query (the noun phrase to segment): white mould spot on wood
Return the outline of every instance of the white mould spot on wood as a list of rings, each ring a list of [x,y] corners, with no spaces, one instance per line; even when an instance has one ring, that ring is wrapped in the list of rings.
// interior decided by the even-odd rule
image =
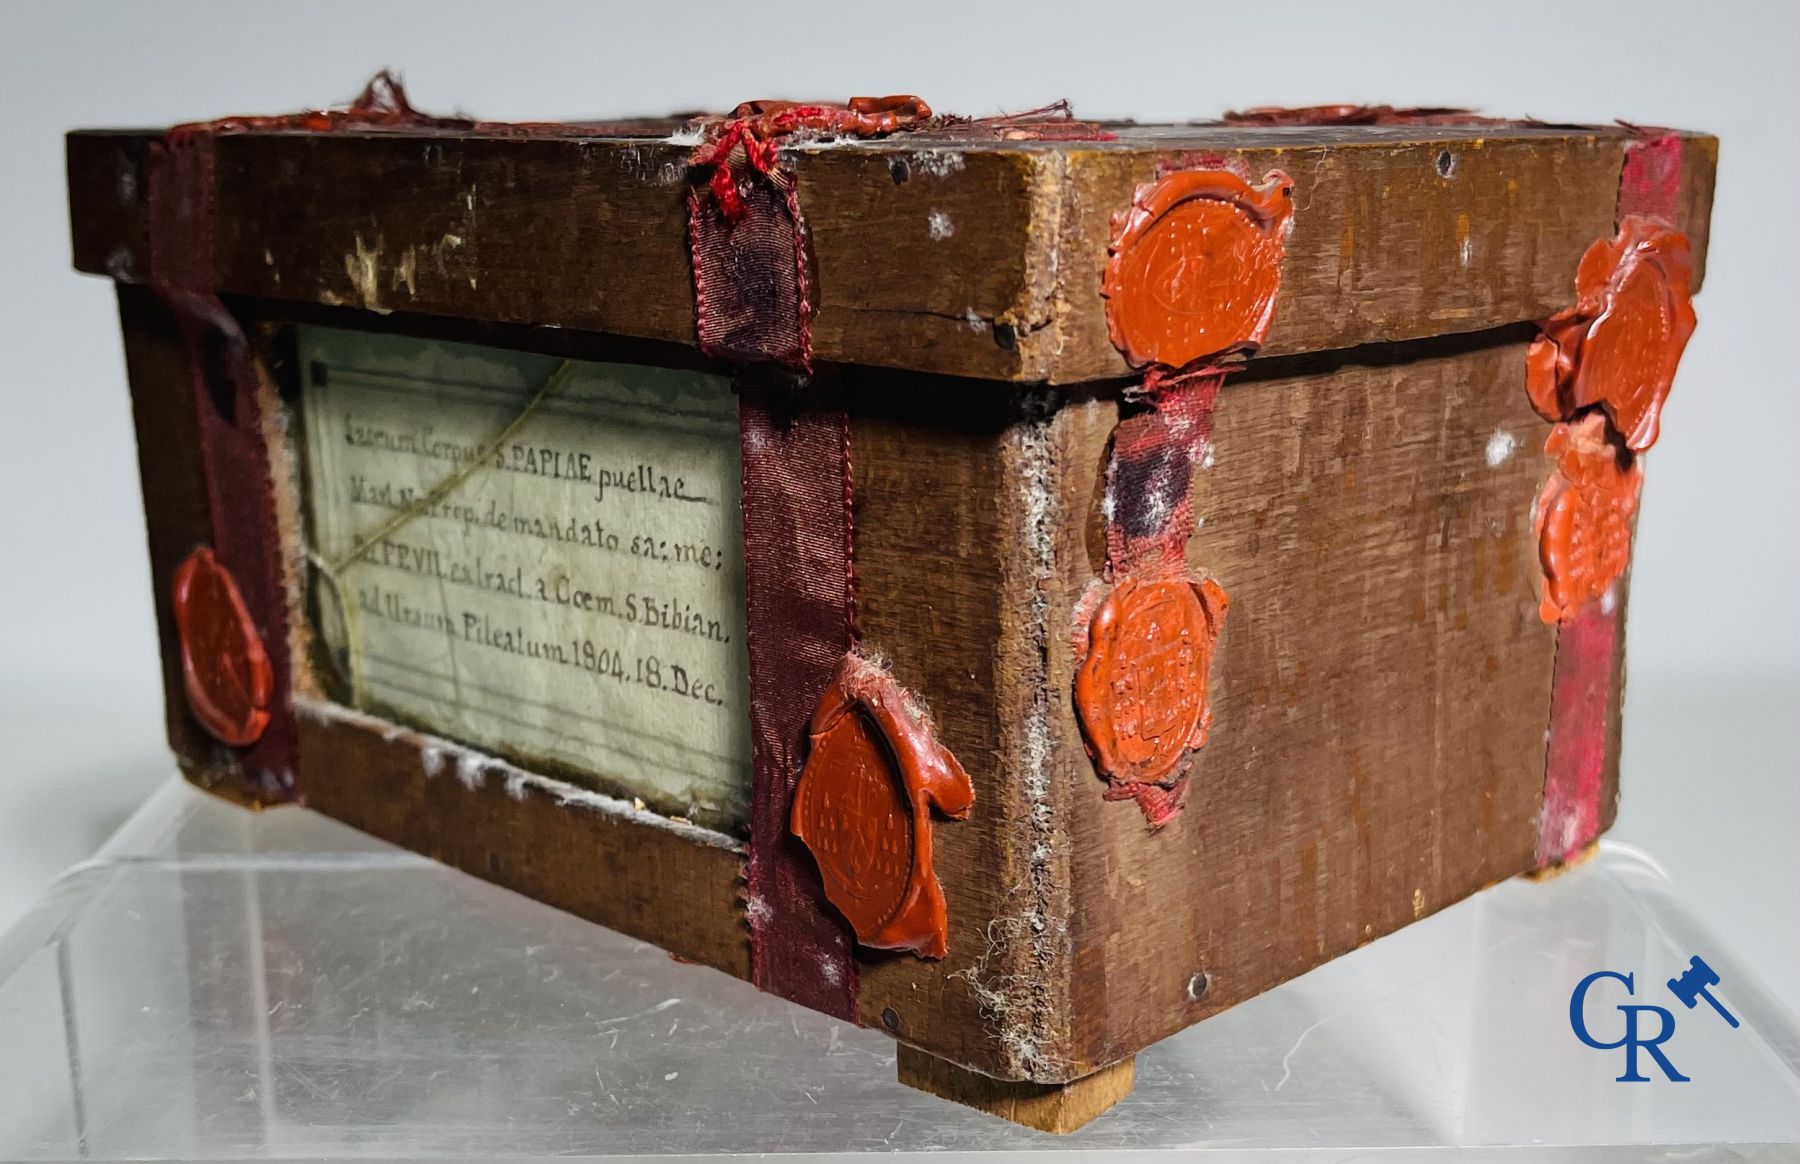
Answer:
[[[979,333],[987,329],[987,323],[976,311],[972,306],[965,311],[964,318],[967,325],[971,331]]]
[[[1472,237],[1462,239],[1459,249],[1459,264],[1465,268],[1471,265],[1473,249],[1473,240]]]
[[[390,278],[390,288],[396,290],[404,286],[409,298],[416,298],[416,282],[417,260],[415,247],[408,246],[403,253]]]
[[[658,162],[653,154],[647,155],[644,149],[634,147],[621,153],[620,160],[623,168],[639,181],[661,187],[673,186],[681,181],[685,172],[685,165],[671,161]]]
[[[501,776],[510,787],[516,781],[519,787],[547,793],[558,806],[596,812],[636,824],[665,829],[694,842],[731,851],[741,851],[742,845],[730,836],[690,823],[674,821],[637,804],[519,768],[504,760],[444,738],[400,727],[400,738],[418,747],[426,776],[440,774],[446,763],[454,759],[459,779],[481,782],[490,774]],[[326,700],[298,697],[293,701],[296,713],[319,722],[347,724],[376,734],[394,726],[390,721]]]
[[[663,140],[668,145],[690,148],[696,147],[704,143],[705,138],[702,128],[697,124],[691,124],[682,128]]]
[[[921,151],[911,155],[910,162],[911,169],[915,172],[941,179],[952,173],[962,171],[966,165],[965,155],[959,151],[937,149]]]
[[[1004,915],[989,922],[986,949],[951,977],[966,982],[1008,1062],[1027,1071],[1066,1071],[1056,1029],[1047,1016],[1047,993],[1038,978],[1068,944],[1067,924],[1050,912],[1057,890],[1054,862],[1057,824],[1052,798],[1056,739],[1052,723],[1053,707],[1041,684],[1021,724],[1018,764],[1026,807],[1030,857],[1022,884],[1008,894]],[[1033,582],[1024,647],[1047,669],[1051,650],[1050,607],[1047,591],[1056,566],[1055,523],[1058,513],[1055,448],[1050,436],[1050,406],[1042,400],[1027,402],[1026,413],[1010,435],[1016,446],[1008,455],[1017,467],[1025,541],[1024,556]]]
[[[110,252],[105,265],[107,274],[116,281],[129,281],[133,276],[135,265],[129,249],[123,245],[119,245]]]
[[[935,209],[930,212],[928,219],[928,225],[930,236],[934,241],[942,241],[952,236],[955,232],[955,227],[947,214],[940,210]]]
[[[454,233],[447,233],[434,243],[425,248],[439,277],[448,276],[448,267],[447,258],[450,253],[460,249],[465,241],[462,235]],[[416,274],[416,264],[408,273],[407,283],[409,294],[415,294],[411,276]],[[413,255],[409,247],[408,259]]]
[[[457,758],[456,773],[458,781],[471,792],[478,792],[485,782],[487,769],[487,758],[481,754],[473,751],[465,751]]]
[[[354,235],[355,250],[345,255],[344,268],[361,307],[377,313],[387,313],[388,309],[383,306],[380,267],[383,239],[378,235],[373,246],[368,245],[361,233]]]
[[[1497,468],[1509,460],[1519,444],[1518,439],[1506,429],[1502,428],[1496,430],[1488,440],[1485,447],[1485,463],[1491,468]]]

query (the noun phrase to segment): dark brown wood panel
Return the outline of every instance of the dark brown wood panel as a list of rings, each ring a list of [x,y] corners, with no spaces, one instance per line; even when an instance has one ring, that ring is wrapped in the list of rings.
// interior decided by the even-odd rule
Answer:
[[[147,221],[145,216],[144,155],[153,137],[150,133],[110,132],[92,134],[77,132],[68,138],[65,163],[72,234],[72,262],[76,270],[132,282],[147,278]]]
[[[1505,138],[1406,145],[1381,143],[1241,151],[1230,156],[1257,178],[1278,168],[1294,179],[1296,212],[1274,318],[1263,354],[1272,356],[1471,331],[1547,316],[1574,300],[1574,267],[1593,240],[1612,236],[1625,141],[1609,134],[1555,140]],[[1130,204],[1133,188],[1153,176],[1154,160],[1092,151],[1070,155],[1058,297],[1068,302],[1043,363],[1046,380],[1069,381],[1116,375],[1123,370],[1107,338],[1104,314],[1085,305],[1105,265],[1109,210]],[[1703,137],[1688,150],[1685,186],[1694,199],[1710,194],[1715,141]],[[1704,228],[1709,205],[1683,204],[1683,222]]]
[[[1704,280],[1707,256],[1710,248],[1710,230],[1720,141],[1713,136],[1684,134],[1683,166],[1677,212],[1677,224],[1689,237],[1694,249],[1694,289],[1698,291]]]
[[[407,310],[503,322],[580,328],[652,339],[692,341],[692,296],[687,249],[682,150],[645,142],[594,150],[579,142],[473,139],[383,140],[348,136],[280,135],[221,139],[218,151],[218,277],[222,287],[246,294],[386,311]]]
[[[1123,134],[1118,142],[998,143],[923,137],[789,150],[812,236],[816,355],[823,360],[1004,380],[1070,383],[1128,374],[1106,337],[1099,279],[1114,215],[1160,164],[1242,164],[1256,176],[1277,165],[1295,179],[1298,214],[1268,355],[1482,329],[1539,317],[1569,302],[1576,260],[1594,238],[1610,234],[1626,131],[1615,129],[1238,130],[1216,127]],[[504,138],[439,132],[320,135],[275,132],[222,137],[218,143],[218,283],[224,292],[281,300],[569,328],[692,344],[693,300],[685,224],[686,146],[655,139]],[[77,267],[132,280],[145,274],[142,157],[150,134],[98,131],[70,135],[71,206]],[[1716,141],[1691,135],[1681,208],[1703,256]]]
[[[211,520],[198,444],[198,425],[184,343],[174,318],[148,288],[120,284],[118,298],[144,502],[151,577],[164,684],[166,732],[173,752],[195,763],[205,763],[223,751],[189,711],[183,685],[179,642],[173,615],[172,584],[175,568],[195,547],[211,542]]]
[[[1621,790],[1621,766],[1625,695],[1627,672],[1627,636],[1623,630],[1629,602],[1630,569],[1615,584],[1614,591],[1620,614],[1620,632],[1616,635],[1611,673],[1614,679],[1607,715],[1606,759],[1602,770],[1599,797],[1599,832],[1603,834],[1611,829],[1616,820]]]
[[[1015,620],[1014,595],[1002,580],[1007,561],[1020,552],[1004,495],[1007,484],[1001,453],[1011,411],[996,393],[962,410],[951,405],[967,386],[931,378],[855,371],[850,376],[859,620],[863,650],[884,658],[895,677],[930,708],[937,736],[969,771],[977,794],[966,821],[937,821],[933,828],[934,864],[948,904],[949,950],[941,962],[859,949],[859,1010],[861,1019],[933,1054],[995,1074],[1004,1073],[1003,1047],[989,1032],[993,1023],[966,976],[990,957],[989,923],[1018,910],[1023,800],[1009,702],[1021,688],[1016,666],[999,648]]]
[[[1214,667],[1212,736],[1196,762],[1185,812],[1154,836],[1133,804],[1104,802],[1090,767],[1070,809],[1074,884],[1071,1043],[1079,1068],[1106,1063],[1531,866],[1543,778],[1556,630],[1539,622],[1531,505],[1551,463],[1540,452],[1548,428],[1524,399],[1522,341],[1461,352],[1421,350],[1411,363],[1354,364],[1228,384],[1217,406],[1215,465],[1197,474],[1193,497],[1203,523],[1189,545],[1189,564],[1219,577],[1233,600]],[[1075,415],[1069,433],[1086,447],[1071,469],[1097,511],[1105,426]],[[1063,748],[1080,746],[1073,716],[1064,717]],[[1099,568],[1091,534],[1088,560],[1070,563],[1077,574]],[[1209,975],[1202,1000],[1189,998],[1195,975]]]
[[[427,737],[365,717],[339,715],[316,703],[302,705],[300,717],[300,783],[307,805],[362,830],[482,878],[741,978],[749,978],[749,933],[742,909],[743,856],[738,848],[700,842],[670,827],[566,802],[537,784],[508,785],[502,770],[470,778]]]

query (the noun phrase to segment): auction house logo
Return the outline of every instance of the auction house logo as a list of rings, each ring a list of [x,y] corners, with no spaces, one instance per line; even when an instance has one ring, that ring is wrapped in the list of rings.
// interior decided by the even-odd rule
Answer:
[[[1647,1055],[1670,1082],[1689,1082],[1689,1077],[1680,1073],[1662,1046],[1675,1034],[1676,1016],[1667,1008],[1647,1003],[1619,1003],[1614,1007],[1623,1017],[1620,1037],[1610,1042],[1595,1037],[1587,1023],[1588,997],[1600,982],[1609,980],[1623,985],[1625,997],[1635,996],[1634,974],[1601,969],[1580,980],[1570,997],[1569,1018],[1574,1035],[1586,1046],[1600,1051],[1625,1051],[1625,1073],[1616,1079],[1621,1082],[1650,1082],[1650,1077],[1641,1072],[1640,1051]],[[1720,977],[1697,955],[1690,958],[1689,968],[1665,983],[1670,994],[1690,1010],[1703,998],[1732,1028],[1739,1027],[1739,1020],[1710,993],[1709,987],[1720,985]]]

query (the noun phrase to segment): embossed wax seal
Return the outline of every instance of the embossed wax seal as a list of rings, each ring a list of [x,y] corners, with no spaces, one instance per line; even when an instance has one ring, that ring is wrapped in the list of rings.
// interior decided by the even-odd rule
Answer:
[[[1587,603],[1601,598],[1629,565],[1633,518],[1638,503],[1642,478],[1641,466],[1614,442],[1603,415],[1593,411],[1574,423],[1554,425],[1544,451],[1557,459],[1557,466],[1539,496],[1535,510],[1540,559],[1546,577],[1539,614],[1547,624],[1573,619]]]
[[[173,578],[173,606],[181,648],[184,685],[191,710],[207,731],[226,744],[243,748],[259,740],[270,719],[269,705],[273,690],[273,672],[264,644],[234,580],[208,547],[199,547],[178,565]]]
[[[1577,267],[1577,304],[1540,323],[1541,335],[1531,346],[1527,358],[1527,389],[1534,406],[1548,421],[1571,420],[1579,410],[1597,405],[1607,413],[1627,447],[1637,452],[1649,448],[1658,437],[1660,413],[1696,319],[1691,299],[1693,258],[1688,238],[1649,219],[1627,216],[1616,238],[1595,241]]]
[[[1291,179],[1279,171],[1270,172],[1259,187],[1225,170],[1183,170],[1139,187],[1129,212],[1115,218],[1115,235],[1102,287],[1111,341],[1135,368],[1155,364],[1177,369],[1199,360],[1256,349],[1264,339],[1272,317],[1293,210]]]
[[[862,946],[909,951],[926,958],[943,958],[947,949],[947,905],[932,868],[931,809],[955,818],[965,818],[973,804],[973,784],[953,755],[936,742],[927,713],[884,670],[860,656],[849,654],[812,715],[811,748],[795,792],[791,826],[816,859],[828,900],[850,922]]]
[[[1204,745],[1212,718],[1207,696],[1210,663],[1228,604],[1226,593],[1212,578],[1197,582],[1185,577],[1153,578],[1128,577],[1108,595],[1090,619],[1088,651],[1076,677],[1076,704],[1085,737],[1098,769],[1113,784],[1166,784],[1180,776],[1188,753]]]

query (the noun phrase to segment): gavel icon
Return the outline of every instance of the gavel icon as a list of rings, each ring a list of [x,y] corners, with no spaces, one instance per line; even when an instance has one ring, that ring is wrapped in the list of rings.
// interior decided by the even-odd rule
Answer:
[[[1709,987],[1720,984],[1719,975],[1703,960],[1696,955],[1691,957],[1689,968],[1667,982],[1668,990],[1689,1009],[1695,1008],[1698,1000],[1703,998],[1733,1028],[1740,1027],[1739,1020],[1726,1009],[1709,991]]]

